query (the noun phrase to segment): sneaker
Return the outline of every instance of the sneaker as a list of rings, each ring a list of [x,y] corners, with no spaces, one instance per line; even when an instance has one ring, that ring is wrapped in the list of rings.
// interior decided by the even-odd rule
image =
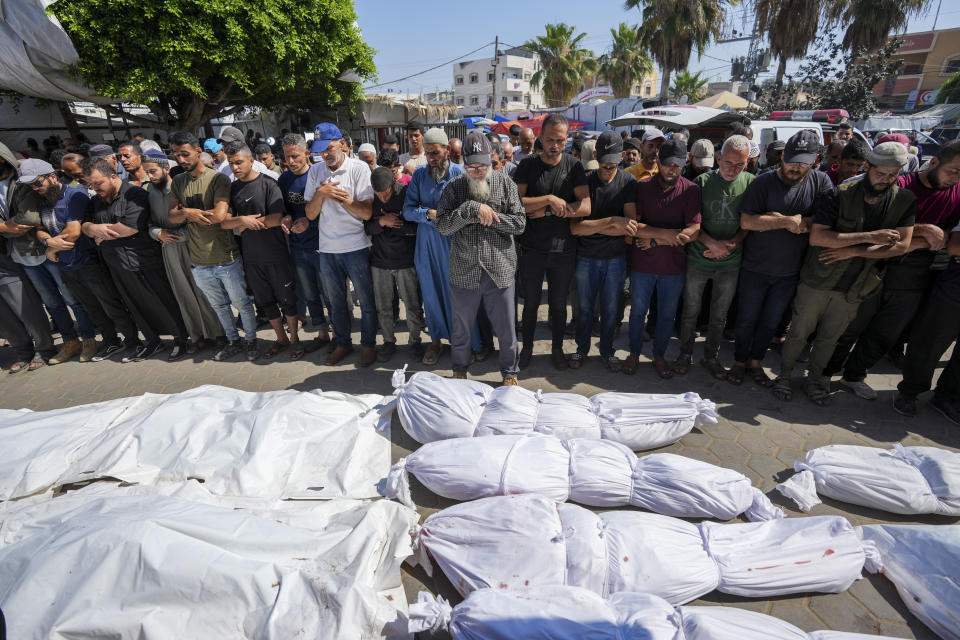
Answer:
[[[941,396],[935,395],[931,402],[931,406],[936,410],[944,417],[955,425],[960,425],[960,411],[954,403]]]
[[[82,340],[82,350],[79,359],[80,362],[90,362],[95,354],[96,354],[98,349],[96,338],[87,338]]]
[[[226,361],[242,351],[243,347],[243,343],[239,338],[226,344],[216,352],[213,358],[216,361]]]
[[[187,354],[188,350],[188,346],[187,343],[179,342],[175,342],[169,354],[167,359],[171,362],[177,360]]]
[[[246,350],[246,357],[247,361],[254,361],[261,356],[258,346],[258,343],[256,339],[245,341],[244,345]]]
[[[532,359],[532,347],[530,348],[524,347],[521,351],[519,355],[519,368],[523,369],[527,368],[530,364]]]
[[[92,358],[92,362],[99,362],[108,359],[117,352],[123,349],[123,344],[119,342],[103,343],[100,348]]]
[[[137,361],[136,357],[141,350],[143,345],[138,343],[138,344],[129,347],[125,350],[121,359],[121,362],[125,364]]]
[[[160,340],[154,342],[145,344],[139,349],[134,358],[134,361],[143,361],[166,349],[166,345]]]
[[[76,339],[64,342],[57,353],[48,360],[48,364],[53,365],[63,363],[75,357],[81,353],[82,349],[81,342]]]
[[[852,392],[859,398],[872,401],[877,398],[877,392],[864,381],[859,381],[853,382],[845,379],[841,379],[840,384]]]
[[[503,379],[502,386],[519,386],[518,378],[514,376],[515,377],[506,377]]]
[[[413,356],[417,361],[422,360],[423,356],[425,352],[425,348],[421,342],[418,342],[410,345],[410,349]]]
[[[378,362],[382,363],[387,362],[395,355],[397,348],[396,343],[386,342],[378,349],[376,358]]]
[[[899,414],[906,417],[915,417],[917,414],[917,397],[906,395],[902,393],[898,393],[893,399],[893,409]]]
[[[562,349],[556,349],[552,351],[551,356],[552,362],[555,368],[559,370],[564,370],[570,367],[567,358]]]

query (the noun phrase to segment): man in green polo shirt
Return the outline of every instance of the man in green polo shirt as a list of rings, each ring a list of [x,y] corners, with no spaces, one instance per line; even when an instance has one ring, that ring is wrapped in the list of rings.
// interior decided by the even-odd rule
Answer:
[[[687,263],[680,336],[680,355],[674,364],[673,371],[679,375],[685,374],[691,366],[697,319],[700,313],[704,290],[708,282],[712,282],[712,291],[709,309],[709,323],[702,364],[715,378],[723,379],[726,373],[718,358],[718,352],[729,308],[737,288],[742,251],[742,242],[747,232],[740,227],[739,205],[744,193],[755,177],[746,171],[749,153],[749,140],[740,134],[727,138],[722,147],[717,169],[700,174],[694,181],[701,187],[702,213],[701,230],[697,240],[687,245]]]

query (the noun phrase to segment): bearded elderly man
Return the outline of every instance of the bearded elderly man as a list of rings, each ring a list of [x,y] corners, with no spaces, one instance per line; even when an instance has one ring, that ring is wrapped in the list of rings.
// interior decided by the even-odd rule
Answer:
[[[450,260],[450,291],[453,307],[452,366],[455,378],[465,378],[470,359],[471,332],[481,303],[489,318],[500,344],[499,359],[504,385],[516,385],[518,372],[515,305],[514,301],[517,260],[514,236],[522,234],[526,223],[526,214],[516,186],[506,175],[491,168],[491,144],[482,134],[472,133],[463,140],[465,173],[452,180],[444,190],[437,209],[436,227],[439,232],[453,238]]]
[[[407,220],[418,224],[415,252],[415,265],[421,289],[427,327],[432,340],[421,361],[430,367],[437,364],[442,348],[442,339],[450,340],[452,336],[452,319],[449,275],[450,253],[450,240],[436,229],[437,209],[441,193],[449,182],[464,173],[463,166],[451,163],[448,157],[448,138],[440,128],[433,128],[426,132],[424,143],[427,165],[417,168],[408,186],[403,209],[403,217]]]

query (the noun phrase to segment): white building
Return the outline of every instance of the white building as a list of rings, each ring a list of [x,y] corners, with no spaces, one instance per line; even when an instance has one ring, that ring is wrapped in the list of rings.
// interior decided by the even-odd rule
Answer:
[[[493,58],[486,58],[453,64],[454,105],[463,107],[462,115],[478,115],[491,114],[491,111],[504,112],[546,108],[543,92],[531,86],[530,80],[540,68],[538,55],[519,48],[501,51],[495,67]],[[495,87],[497,105],[493,104]]]

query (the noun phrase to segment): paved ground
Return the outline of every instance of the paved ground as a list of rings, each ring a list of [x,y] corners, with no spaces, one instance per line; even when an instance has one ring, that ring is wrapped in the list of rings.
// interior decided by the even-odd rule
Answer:
[[[593,394],[604,390],[675,393],[692,390],[718,403],[720,423],[700,428],[665,450],[735,469],[747,475],[792,517],[801,516],[772,489],[806,450],[833,442],[888,447],[892,442],[960,449],[960,431],[923,402],[919,418],[905,419],[894,413],[890,405],[899,375],[889,362],[883,362],[867,381],[881,392],[877,402],[864,402],[844,392],[836,393],[830,408],[815,407],[798,392],[793,402],[783,403],[747,382],[740,388],[714,380],[697,365],[686,377],[660,381],[646,360],[636,375],[611,374],[592,356],[579,371],[557,371],[550,365],[546,327],[542,325],[532,366],[521,374],[521,384],[527,388]],[[391,394],[390,374],[407,361],[408,352],[402,348],[392,362],[365,369],[357,367],[358,352],[337,367],[321,366],[325,352],[310,354],[301,362],[290,362],[287,353],[272,361],[215,363],[210,353],[171,364],[161,358],[125,365],[113,361],[83,364],[73,362],[15,375],[0,374],[0,407],[9,408],[50,409],[152,392],[172,393],[211,383],[252,391],[287,389],[316,389]],[[935,638],[923,624],[909,614],[890,583],[876,575],[857,582],[848,592],[840,594],[795,596],[760,602],[715,593],[696,603],[749,608],[782,618],[808,631],[827,629],[911,638]],[[843,514],[855,524],[878,522],[953,524],[959,520],[941,517],[902,517],[826,500],[811,514]],[[415,569],[404,576],[410,602],[424,586],[456,602],[458,598],[444,578],[432,579]],[[414,479],[414,496],[424,516],[451,503],[423,489]],[[393,434],[395,460],[416,447],[395,418]],[[494,358],[471,368],[471,377],[494,383],[500,380]],[[1,348],[0,365],[5,368],[14,360],[10,348]],[[626,327],[616,343],[619,356],[626,356]],[[442,356],[437,373],[449,376],[449,355]],[[729,364],[731,345],[726,344],[720,356]],[[777,354],[769,355],[766,366],[776,366]],[[425,369],[420,364],[411,364],[410,372]],[[259,333],[265,347],[269,332]],[[397,332],[402,345],[407,335]]]

